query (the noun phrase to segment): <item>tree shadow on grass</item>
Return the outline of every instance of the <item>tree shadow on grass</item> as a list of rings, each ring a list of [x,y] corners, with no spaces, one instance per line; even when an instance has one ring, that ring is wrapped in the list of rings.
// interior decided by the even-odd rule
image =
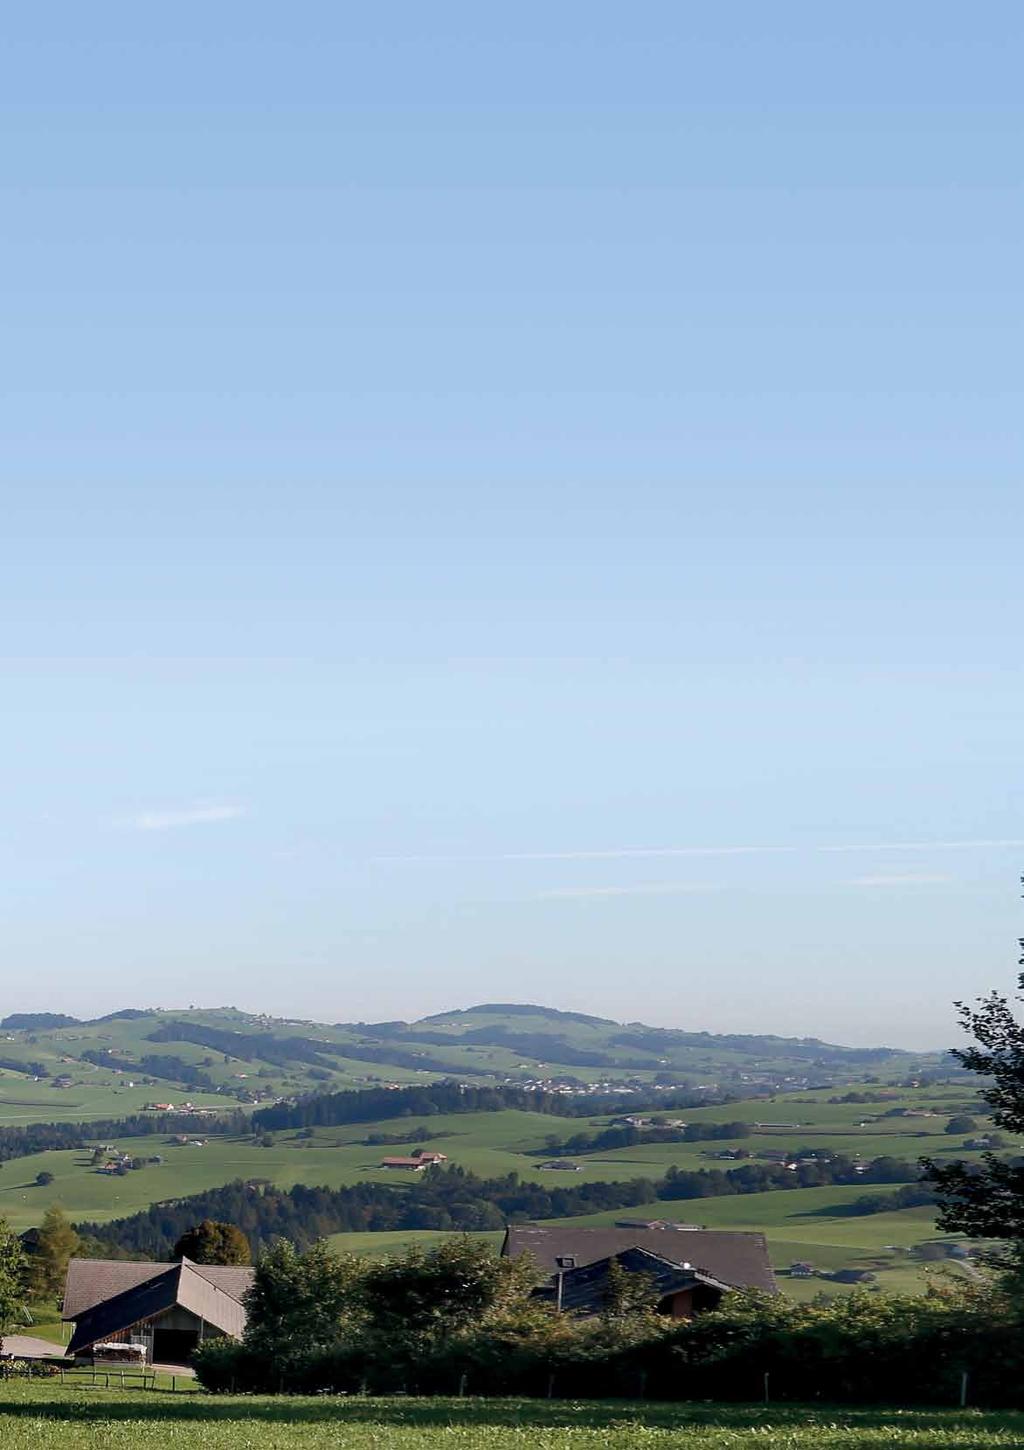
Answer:
[[[705,1405],[628,1401],[493,1400],[336,1397],[224,1397],[141,1391],[91,1398],[86,1391],[49,1399],[32,1397],[6,1402],[0,1389],[0,1441],[3,1420],[28,1418],[71,1425],[110,1422],[248,1423],[340,1426],[367,1424],[392,1427],[506,1426],[512,1428],[601,1428],[631,1423],[647,1428],[679,1429],[721,1427],[739,1430],[791,1426],[899,1427],[900,1434],[910,1430],[949,1434],[952,1430],[1024,1429],[1024,1414],[1012,1411],[996,1412],[862,1407]]]

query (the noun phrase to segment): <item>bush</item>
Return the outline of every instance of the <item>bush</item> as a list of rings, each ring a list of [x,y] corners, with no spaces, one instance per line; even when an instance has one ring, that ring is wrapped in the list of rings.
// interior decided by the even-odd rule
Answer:
[[[199,1381],[210,1391],[452,1394],[540,1396],[750,1400],[760,1398],[768,1373],[772,1399],[860,1404],[956,1404],[963,1372],[969,1375],[971,1403],[1002,1407],[1024,1404],[1024,1319],[1011,1278],[954,1286],[916,1298],[891,1298],[862,1291],[843,1299],[797,1305],[780,1296],[729,1293],[716,1311],[678,1322],[639,1306],[610,1305],[602,1317],[581,1321],[529,1296],[533,1282],[526,1262],[494,1259],[469,1241],[451,1241],[430,1252],[415,1251],[381,1263],[332,1259],[322,1245],[302,1256],[280,1243],[259,1262],[244,1343],[212,1341],[195,1358]]]
[[[977,1125],[975,1118],[967,1115],[956,1115],[949,1118],[944,1130],[946,1134],[959,1135],[976,1131]]]

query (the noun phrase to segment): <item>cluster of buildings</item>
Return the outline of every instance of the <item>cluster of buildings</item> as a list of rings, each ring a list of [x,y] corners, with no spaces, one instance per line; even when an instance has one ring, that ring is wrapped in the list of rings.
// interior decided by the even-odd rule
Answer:
[[[583,1082],[575,1078],[555,1077],[519,1077],[507,1076],[500,1079],[501,1085],[544,1094],[580,1097],[618,1097],[640,1094],[646,1097],[659,1092],[678,1092],[682,1086],[689,1091],[704,1093],[716,1093],[720,1085],[716,1082],[692,1085],[679,1082],[655,1082],[641,1081],[635,1078],[623,1079],[612,1079],[608,1078],[593,1082]]]
[[[143,1105],[142,1111],[164,1113],[172,1113],[179,1116],[212,1117],[217,1115],[217,1108],[197,1106],[190,1101],[186,1101],[180,1104],[175,1104],[171,1102],[148,1102]]]
[[[408,1156],[398,1155],[386,1156],[380,1160],[379,1167],[385,1169],[419,1172],[431,1167],[448,1161],[446,1154],[434,1151],[421,1149],[416,1149]]]
[[[560,1311],[583,1317],[598,1315],[605,1304],[613,1267],[644,1276],[663,1314],[684,1319],[718,1306],[724,1294],[734,1289],[778,1292],[762,1234],[710,1231],[695,1226],[625,1221],[611,1229],[523,1224],[507,1228],[501,1251],[503,1256],[529,1255],[546,1276],[534,1294]],[[246,1295],[254,1280],[252,1267],[199,1265],[186,1258],[172,1264],[76,1259],[69,1262],[62,1316],[73,1328],[65,1357],[88,1360],[118,1359],[172,1367],[186,1365],[196,1347],[213,1337],[241,1338],[246,1324]]]

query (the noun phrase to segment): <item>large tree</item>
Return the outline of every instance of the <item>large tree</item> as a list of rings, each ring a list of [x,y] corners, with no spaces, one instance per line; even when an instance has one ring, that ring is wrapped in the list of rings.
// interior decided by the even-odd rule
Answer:
[[[246,1235],[234,1224],[210,1219],[206,1219],[187,1230],[177,1241],[171,1254],[174,1259],[187,1258],[196,1263],[210,1265],[248,1265],[252,1262],[251,1248]]]
[[[287,1240],[277,1240],[258,1259],[252,1286],[245,1297],[248,1315],[244,1341],[247,1348],[279,1367],[300,1362],[303,1358],[337,1348],[361,1322],[360,1287],[366,1265],[352,1256],[333,1256],[322,1241],[301,1254]]]
[[[33,1296],[39,1298],[55,1298],[63,1292],[69,1259],[81,1249],[81,1241],[73,1226],[59,1206],[55,1205],[46,1210],[38,1234],[35,1247],[28,1259],[28,1281]]]
[[[1024,1251],[1024,1168],[988,1153],[983,1154],[980,1165],[960,1162],[944,1165],[925,1159],[925,1179],[933,1185],[940,1199],[939,1226],[946,1231],[1011,1241],[1019,1257]],[[994,991],[971,1004],[957,1003],[961,1026],[974,1038],[970,1046],[953,1051],[961,1064],[987,1079],[979,1094],[989,1104],[994,1124],[1015,1134],[1024,1134],[1024,1025],[1017,1020],[1009,999]],[[1019,974],[1017,1002],[1024,1002],[1024,971]],[[1024,938],[1020,939],[1019,966],[1024,967]]]
[[[24,1256],[20,1239],[9,1227],[5,1220],[0,1219],[0,1350],[3,1346],[3,1336],[13,1328],[25,1322],[24,1297]]]

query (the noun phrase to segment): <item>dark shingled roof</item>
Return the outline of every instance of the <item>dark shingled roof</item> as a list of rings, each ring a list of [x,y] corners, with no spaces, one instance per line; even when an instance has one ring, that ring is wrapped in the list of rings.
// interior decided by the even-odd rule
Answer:
[[[560,1305],[565,1312],[581,1314],[595,1314],[600,1312],[606,1302],[609,1274],[612,1263],[617,1262],[626,1272],[643,1274],[649,1283],[653,1301],[658,1303],[675,1294],[702,1285],[712,1290],[727,1291],[731,1286],[700,1270],[679,1265],[641,1248],[630,1248],[615,1256],[601,1259],[577,1268],[562,1271]],[[554,1302],[558,1297],[556,1275],[536,1296]]]
[[[174,1306],[184,1308],[231,1337],[241,1337],[245,1327],[246,1311],[240,1299],[214,1283],[209,1276],[211,1266],[198,1266],[185,1259],[172,1265],[132,1265],[138,1269],[158,1270],[155,1274],[79,1311],[75,1316],[75,1330],[66,1353],[72,1355],[134,1327]],[[244,1271],[251,1281],[252,1269]]]
[[[558,1263],[559,1259],[575,1258],[575,1268],[620,1255],[632,1248],[641,1248],[678,1267],[686,1264],[729,1287],[778,1293],[763,1234],[700,1230],[675,1231],[664,1229],[574,1227],[569,1219],[563,1224],[550,1225],[520,1224],[508,1226],[502,1249],[503,1256],[530,1255],[545,1274],[552,1275],[571,1266]]]
[[[65,1320],[76,1320],[87,1310],[149,1280],[164,1274],[171,1266],[166,1263],[72,1258],[68,1266],[62,1313]],[[217,1288],[240,1301],[252,1283],[253,1269],[246,1266],[219,1266],[190,1264],[193,1269]]]

